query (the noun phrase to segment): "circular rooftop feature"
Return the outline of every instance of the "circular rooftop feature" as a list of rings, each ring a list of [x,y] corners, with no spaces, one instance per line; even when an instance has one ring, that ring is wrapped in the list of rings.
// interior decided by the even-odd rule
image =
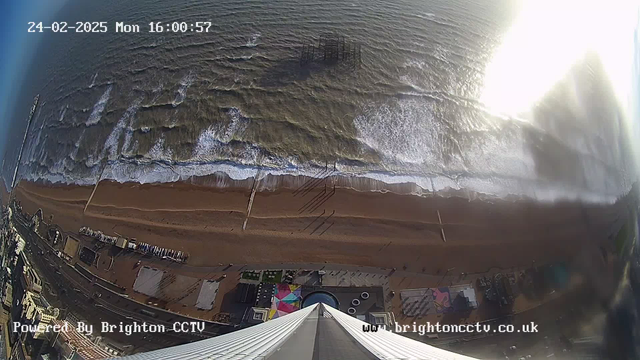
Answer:
[[[309,294],[303,298],[302,304],[302,308],[310,306],[317,303],[322,303],[337,309],[339,305],[337,298],[332,294],[328,292],[324,291],[316,291]]]

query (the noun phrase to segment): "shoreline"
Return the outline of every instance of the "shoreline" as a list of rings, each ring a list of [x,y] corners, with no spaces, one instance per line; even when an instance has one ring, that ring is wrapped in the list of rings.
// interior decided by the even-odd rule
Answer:
[[[81,226],[89,226],[111,235],[117,233],[156,245],[181,250],[190,253],[189,266],[211,266],[220,263],[253,264],[306,263],[334,263],[402,269],[415,272],[436,274],[451,267],[466,273],[480,272],[495,266],[504,268],[529,265],[533,258],[539,264],[551,261],[565,261],[575,255],[576,249],[595,249],[615,231],[611,226],[627,211],[624,200],[612,205],[581,204],[574,202],[542,203],[526,200],[471,200],[460,197],[430,197],[398,194],[390,192],[365,192],[336,187],[334,195],[332,187],[317,187],[305,194],[284,187],[274,191],[256,191],[250,216],[246,217],[252,190],[248,183],[226,188],[214,188],[207,185],[216,179],[200,179],[200,184],[183,182],[159,184],[101,182],[86,213],[82,212],[94,187],[21,182],[15,192],[25,211],[32,213],[42,207],[46,218],[53,214],[53,222],[61,226],[63,230],[76,233]],[[445,230],[447,242],[441,238],[441,228]],[[307,205],[315,199],[316,206]]]
[[[257,191],[295,190],[303,187],[316,186],[321,183],[361,192],[388,192],[403,195],[411,195],[423,197],[458,197],[470,200],[495,201],[531,201],[543,203],[572,202],[595,204],[613,204],[625,195],[604,194],[591,192],[577,191],[573,188],[562,189],[550,184],[531,180],[505,179],[477,179],[485,191],[475,190],[473,184],[455,181],[445,176],[434,177],[430,176],[404,175],[386,172],[343,173],[329,167],[315,167],[313,172],[287,169],[271,169],[262,167],[243,165],[239,174],[230,169],[237,165],[221,164],[204,164],[202,170],[189,169],[190,175],[178,174],[170,163],[159,168],[145,169],[146,164],[138,168],[131,168],[129,163],[124,168],[114,169],[107,167],[99,182],[112,182],[122,184],[157,185],[183,183],[221,189],[251,189],[257,184]],[[58,175],[54,180],[31,176],[22,180],[47,186],[94,186],[97,179],[74,182]],[[203,169],[212,165],[220,167],[215,169]],[[157,172],[164,173],[160,175],[153,175]],[[172,173],[170,177],[166,177],[167,173]],[[516,187],[520,191],[511,191]]]

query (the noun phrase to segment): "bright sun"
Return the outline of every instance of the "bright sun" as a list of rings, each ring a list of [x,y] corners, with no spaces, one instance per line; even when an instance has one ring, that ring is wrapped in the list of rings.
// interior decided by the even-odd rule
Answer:
[[[599,54],[619,100],[626,107],[631,82],[630,74],[633,58],[633,34],[638,15],[638,4],[633,0],[524,0],[521,12],[511,28],[505,36],[486,69],[483,93],[480,100],[493,112],[511,116],[516,116],[526,111],[558,82],[576,62],[588,51],[594,51]]]

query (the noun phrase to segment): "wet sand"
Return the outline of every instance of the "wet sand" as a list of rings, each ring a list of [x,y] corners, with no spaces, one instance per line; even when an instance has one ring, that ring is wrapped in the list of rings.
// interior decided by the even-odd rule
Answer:
[[[117,233],[152,244],[184,251],[190,254],[188,264],[194,266],[211,266],[220,263],[248,264],[329,263],[404,269],[410,272],[440,274],[454,266],[456,272],[479,273],[490,269],[529,266],[534,258],[538,264],[570,260],[579,249],[599,247],[617,228],[611,224],[619,223],[627,211],[624,200],[612,205],[582,205],[573,203],[539,204],[530,201],[470,200],[457,197],[426,197],[388,192],[366,192],[345,188],[318,186],[307,192],[285,187],[276,191],[260,190],[256,192],[246,230],[242,231],[252,188],[247,183],[221,189],[191,183],[147,184],[101,182],[85,214],[83,209],[94,187],[39,184],[22,181],[16,191],[17,197],[27,212],[32,213],[41,207],[46,218],[53,214],[53,221],[67,231],[77,232],[81,226],[89,226],[111,235]],[[442,240],[437,210],[441,217],[447,241]]]

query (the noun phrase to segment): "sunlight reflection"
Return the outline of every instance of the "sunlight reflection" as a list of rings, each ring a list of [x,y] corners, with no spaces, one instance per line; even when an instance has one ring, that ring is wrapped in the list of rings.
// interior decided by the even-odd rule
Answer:
[[[518,17],[498,48],[486,69],[484,85],[481,101],[493,112],[514,116],[526,111],[558,82],[577,61],[589,50],[597,52],[602,61],[620,102],[626,107],[631,82],[629,77],[633,55],[633,30],[637,14],[637,3],[632,0],[532,0],[525,3]]]

